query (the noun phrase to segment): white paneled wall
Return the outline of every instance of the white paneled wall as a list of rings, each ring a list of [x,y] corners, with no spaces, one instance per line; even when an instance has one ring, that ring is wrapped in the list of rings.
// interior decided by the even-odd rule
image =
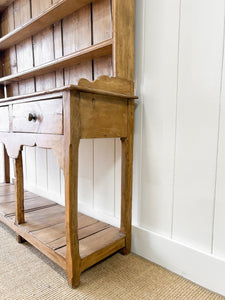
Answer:
[[[3,146],[4,145],[0,144],[0,165],[3,166],[4,164],[4,157],[3,150]],[[5,178],[4,179],[3,169],[1,166],[0,171],[0,182],[3,182]]]
[[[79,210],[85,213],[96,217],[101,220],[106,221],[114,225],[119,226],[120,222],[121,173],[121,145],[119,139],[108,139],[104,140],[81,140],[80,147],[79,172]],[[24,147],[23,155],[24,169],[24,176],[25,188],[33,192],[53,200],[63,205],[65,204],[64,187],[64,176],[63,172],[59,167],[57,160],[52,150],[47,150],[38,148]],[[0,147],[0,162],[2,166],[4,161],[2,144]],[[0,182],[4,182],[3,168],[1,168],[0,177]],[[13,178],[13,160],[11,160],[11,175]]]
[[[143,127],[142,160],[142,180],[141,185],[142,191],[140,217],[140,224],[145,227],[163,234],[170,237],[171,231],[171,227],[173,200],[173,176],[175,136],[176,110],[177,76],[178,33],[179,29],[179,0],[167,1],[159,0],[157,1],[145,1],[145,10],[146,14],[145,23],[145,58],[144,62],[143,91],[144,100],[143,107],[143,116],[142,123]]]
[[[208,288],[225,295],[224,279],[225,275],[225,78],[224,49],[225,0],[136,0],[136,44],[135,71],[136,91],[140,100],[136,103],[135,120],[133,210],[133,251],[167,268]],[[120,140],[89,140],[81,141],[80,148],[79,175],[79,206],[80,210],[110,223],[118,225],[120,216],[120,191],[121,167]],[[52,151],[48,150],[25,148],[24,158],[25,164],[24,169],[26,188],[64,204],[64,178]],[[0,161],[2,165],[2,151]]]
[[[120,140],[108,139],[106,140],[81,140],[80,147],[79,172],[79,210],[93,216],[97,217],[102,220],[110,222],[114,225],[119,226],[120,218],[120,181],[121,175]],[[63,205],[65,204],[64,189],[64,178],[63,171],[60,169],[53,151],[38,148],[24,147],[24,174],[25,188],[31,191],[51,199]]]
[[[135,121],[134,188],[133,251],[167,268],[208,288],[225,295],[224,279],[225,275],[225,81],[224,42],[225,0],[137,0],[136,5],[136,89],[140,100],[136,110]]]
[[[224,32],[224,0],[189,0],[181,2],[181,11],[180,32],[179,55],[177,116],[176,139],[175,174],[174,197],[173,237],[178,240],[204,251],[211,252],[213,215],[215,185],[217,150],[219,108],[221,88],[221,80]]]

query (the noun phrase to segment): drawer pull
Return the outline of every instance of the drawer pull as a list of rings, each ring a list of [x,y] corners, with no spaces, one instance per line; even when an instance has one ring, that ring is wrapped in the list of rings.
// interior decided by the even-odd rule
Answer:
[[[34,121],[34,123],[37,119],[37,116],[35,114],[29,113],[28,118],[28,120],[29,122]]]

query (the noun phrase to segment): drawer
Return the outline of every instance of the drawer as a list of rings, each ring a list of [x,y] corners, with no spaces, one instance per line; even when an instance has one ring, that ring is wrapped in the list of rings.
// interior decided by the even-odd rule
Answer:
[[[13,105],[12,131],[15,132],[41,133],[46,134],[63,134],[63,119],[62,98],[58,99],[53,99],[49,100],[32,102],[17,104]]]
[[[0,107],[0,131],[3,131],[8,132],[9,130],[9,111],[8,106],[4,107]]]

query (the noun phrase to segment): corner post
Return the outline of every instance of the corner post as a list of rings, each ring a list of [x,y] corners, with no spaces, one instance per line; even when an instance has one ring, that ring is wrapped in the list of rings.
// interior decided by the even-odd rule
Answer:
[[[128,123],[128,130],[127,137],[121,139],[122,145],[122,157],[121,192],[121,224],[120,231],[126,235],[126,243],[125,248],[121,250],[121,254],[129,254],[131,250],[131,234],[132,212],[132,196],[133,164],[133,142],[134,120],[134,99],[128,101],[128,108],[127,106],[128,111],[127,115]]]
[[[65,155],[64,169],[65,181],[65,211],[66,233],[66,244],[67,248],[66,255],[66,266],[68,281],[69,285],[73,288],[79,287],[80,279],[80,262],[78,232],[78,162],[78,157],[80,137],[80,123],[79,100],[79,92],[75,91],[66,91],[64,94],[64,119]]]

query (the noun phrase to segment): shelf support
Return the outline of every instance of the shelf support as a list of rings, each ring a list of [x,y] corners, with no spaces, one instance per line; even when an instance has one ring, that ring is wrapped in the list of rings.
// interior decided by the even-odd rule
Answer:
[[[66,91],[64,94],[64,125],[65,145],[64,158],[65,162],[64,164],[65,186],[65,205],[66,239],[66,268],[69,285],[73,288],[76,288],[80,282],[80,274],[81,272],[80,267],[81,261],[79,251],[78,228],[78,165],[78,160],[80,137],[80,124],[79,101],[79,92]]]
[[[128,131],[127,137],[121,139],[122,147],[122,172],[121,177],[122,175],[121,190],[121,224],[120,231],[126,235],[126,244],[125,248],[121,250],[121,254],[129,254],[131,250],[131,238],[132,206],[132,195],[133,159],[133,141],[134,119],[134,100],[128,100]]]

